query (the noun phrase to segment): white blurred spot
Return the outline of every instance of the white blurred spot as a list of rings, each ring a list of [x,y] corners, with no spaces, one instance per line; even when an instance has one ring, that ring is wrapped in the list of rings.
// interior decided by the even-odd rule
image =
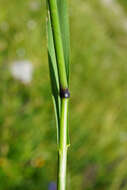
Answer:
[[[115,0],[100,0],[101,3],[111,11],[117,16],[117,22],[118,22],[120,27],[124,29],[126,32],[127,30],[127,17],[124,11],[124,10],[120,4]]]
[[[27,60],[23,60],[21,61],[17,61],[13,62],[13,63],[10,68],[11,73],[14,78],[17,79],[26,84],[31,82],[32,78],[33,70],[33,66],[31,62]]]
[[[111,10],[116,14],[119,14],[122,10],[121,6],[120,6],[116,0],[101,0],[102,4]]]
[[[38,11],[39,10],[41,5],[40,4],[40,3],[36,1],[31,1],[33,2],[30,2],[29,6],[32,11]]]
[[[114,0],[102,0],[103,4],[108,5],[109,6],[114,4]]]

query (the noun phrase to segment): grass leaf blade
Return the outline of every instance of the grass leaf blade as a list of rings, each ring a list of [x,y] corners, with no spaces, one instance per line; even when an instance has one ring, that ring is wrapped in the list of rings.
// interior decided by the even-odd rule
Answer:
[[[68,82],[69,84],[69,65],[70,59],[69,61],[70,47],[70,41],[69,37],[70,39],[69,32],[69,23],[67,7],[67,0],[57,0],[58,12],[59,16],[59,20],[61,32],[62,41],[64,54],[65,65],[66,67],[66,73]]]
[[[57,128],[57,142],[59,145],[59,135],[60,121],[60,117],[61,101],[59,95],[60,86],[59,81],[58,71],[56,62],[55,47],[54,49],[53,37],[52,30],[51,26],[50,15],[48,15],[48,51],[49,67],[50,72],[51,86],[52,90],[53,100],[54,105],[55,113]]]

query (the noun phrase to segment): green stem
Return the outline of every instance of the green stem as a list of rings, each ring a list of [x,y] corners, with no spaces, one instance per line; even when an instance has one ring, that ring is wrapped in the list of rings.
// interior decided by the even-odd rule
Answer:
[[[57,1],[55,0],[48,0],[49,9],[50,13],[51,22],[53,34],[54,44],[56,54],[57,62],[58,69],[59,75],[60,84],[61,88],[65,89],[68,88],[68,84],[67,80],[65,64],[64,55],[63,47],[62,43],[62,39],[61,35],[59,19],[57,4]]]
[[[59,20],[59,15],[57,5],[57,0],[46,0],[48,1],[48,5],[51,22],[51,26],[52,28],[54,45],[57,62],[57,66],[58,70],[60,87],[61,106],[60,121],[59,138],[59,142],[58,165],[58,173],[57,190],[65,190],[66,186],[66,175],[67,155],[67,132],[68,108],[69,94],[67,77],[66,72],[64,54],[62,40],[60,25]]]
[[[63,98],[62,100],[61,111],[60,128],[60,138],[59,153],[58,158],[59,156],[58,172],[58,178],[57,189],[60,190],[65,190],[66,186],[66,173],[67,157],[67,123],[68,117],[67,119],[68,115],[68,99]]]

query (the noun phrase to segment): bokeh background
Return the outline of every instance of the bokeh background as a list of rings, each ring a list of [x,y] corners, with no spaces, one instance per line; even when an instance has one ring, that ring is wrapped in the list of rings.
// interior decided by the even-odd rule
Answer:
[[[67,190],[127,190],[127,0],[70,0],[69,2],[71,49],[71,73],[70,82],[71,86],[70,119],[69,121],[71,144],[68,155],[68,171]],[[57,157],[56,132],[55,121],[52,101],[49,75],[47,54],[46,25],[46,4],[44,0],[12,0],[0,0],[0,190],[54,190],[56,181]]]

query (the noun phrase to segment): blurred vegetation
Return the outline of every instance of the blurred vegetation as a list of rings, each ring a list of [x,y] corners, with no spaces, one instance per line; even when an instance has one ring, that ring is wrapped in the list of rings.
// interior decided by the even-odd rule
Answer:
[[[112,6],[106,6],[105,1],[93,0],[95,1],[83,0],[69,0],[71,44],[71,77],[70,81],[71,85],[70,118],[70,126],[71,146],[69,150],[68,161],[68,190],[126,190],[127,188],[127,97],[127,11],[127,5],[126,0],[116,0]],[[57,155],[56,132],[53,108],[51,95],[46,45],[46,8],[45,1],[41,1],[29,0],[25,1],[19,0],[0,0],[0,190],[37,190],[48,189],[49,184],[56,181]],[[34,73],[32,82],[26,85],[13,78],[10,72],[10,66],[16,60],[30,60],[34,67]],[[116,5],[115,9],[111,7]]]

